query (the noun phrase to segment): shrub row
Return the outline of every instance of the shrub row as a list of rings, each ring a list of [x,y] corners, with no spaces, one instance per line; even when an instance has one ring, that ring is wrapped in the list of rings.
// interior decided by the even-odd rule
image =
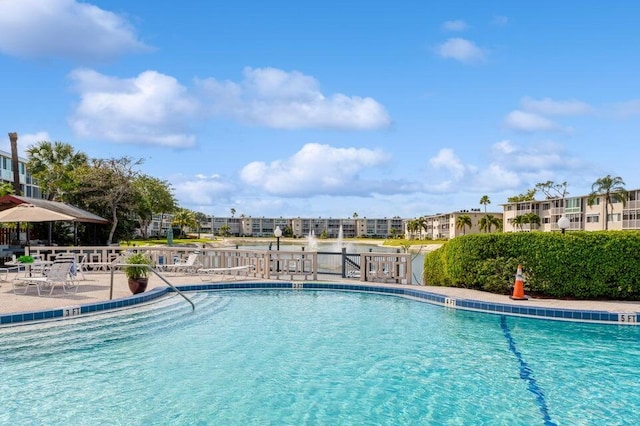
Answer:
[[[440,248],[426,255],[424,263],[424,281],[426,285],[463,287],[508,295],[513,284],[518,263],[522,265],[528,293],[539,296],[559,298],[632,300],[640,300],[640,233],[633,231],[608,231],[604,232],[571,232],[566,234],[541,232],[481,234],[476,234],[458,237],[447,242]]]

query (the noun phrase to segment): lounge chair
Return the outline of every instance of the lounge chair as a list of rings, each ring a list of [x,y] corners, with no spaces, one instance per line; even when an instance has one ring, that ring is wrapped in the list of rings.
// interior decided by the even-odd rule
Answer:
[[[192,274],[196,272],[200,268],[204,265],[202,263],[199,259],[199,252],[190,253],[186,260],[179,260],[171,264],[166,266],[165,269],[168,272],[183,272]]]
[[[15,294],[26,294],[30,286],[35,286],[40,297],[45,289],[49,289],[49,295],[51,295],[56,285],[61,283],[64,293],[76,293],[78,288],[78,283],[72,278],[71,273],[74,263],[67,261],[59,261],[53,263],[49,268],[44,271],[44,275],[40,276],[24,277],[15,278],[12,280],[13,290]]]

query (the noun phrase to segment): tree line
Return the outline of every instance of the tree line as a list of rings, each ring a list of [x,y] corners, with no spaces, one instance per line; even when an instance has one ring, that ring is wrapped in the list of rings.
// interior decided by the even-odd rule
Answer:
[[[118,158],[89,158],[86,154],[75,150],[69,143],[42,141],[27,148],[27,169],[41,190],[44,199],[68,203],[110,220],[109,232],[91,238],[90,232],[80,223],[78,232],[81,240],[101,240],[109,244],[120,239],[130,239],[134,229],[139,228],[146,239],[146,232],[154,214],[173,214],[173,223],[181,227],[197,226],[197,213],[179,208],[170,183],[166,181],[141,173],[138,168],[143,163],[143,159],[136,159],[126,156]],[[3,184],[0,188],[2,195],[14,193],[13,187],[9,184]]]

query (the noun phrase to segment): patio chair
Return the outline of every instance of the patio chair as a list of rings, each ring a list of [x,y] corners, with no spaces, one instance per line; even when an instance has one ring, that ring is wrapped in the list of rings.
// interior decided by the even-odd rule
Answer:
[[[35,286],[40,297],[45,290],[49,289],[49,296],[53,293],[54,288],[58,283],[62,286],[64,293],[73,293],[77,292],[78,284],[71,276],[71,271],[73,266],[73,262],[65,261],[59,261],[53,263],[48,269],[44,271],[44,275],[40,276],[15,278],[12,280],[13,290],[15,294],[26,294],[30,286]]]
[[[166,271],[169,272],[175,272],[173,273],[182,272],[192,274],[196,273],[197,270],[203,266],[202,262],[199,259],[199,252],[190,253],[186,260],[179,260],[171,264],[166,266]]]

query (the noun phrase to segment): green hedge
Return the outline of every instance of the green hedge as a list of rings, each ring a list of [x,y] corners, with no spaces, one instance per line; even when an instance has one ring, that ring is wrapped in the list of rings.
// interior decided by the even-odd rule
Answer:
[[[504,294],[510,294],[518,264],[522,264],[528,294],[558,298],[640,300],[640,233],[633,231],[608,231],[604,232],[572,232],[565,234],[544,232],[476,234],[457,237],[447,242],[440,248],[426,255],[424,263],[424,284],[429,285],[462,287]]]

